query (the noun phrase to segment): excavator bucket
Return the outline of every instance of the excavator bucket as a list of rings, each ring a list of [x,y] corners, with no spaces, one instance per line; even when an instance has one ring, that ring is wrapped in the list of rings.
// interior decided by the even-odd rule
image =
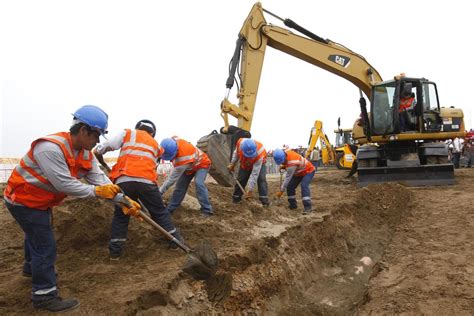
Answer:
[[[234,180],[232,176],[227,170],[227,166],[230,162],[231,158],[231,135],[221,134],[215,131],[199,139],[197,143],[197,147],[207,154],[212,161],[209,173],[220,185],[228,187],[233,186]]]
[[[227,133],[219,133],[215,130],[209,134],[199,139],[197,143],[197,147],[206,153],[212,161],[209,173],[220,185],[228,187],[234,186],[235,181],[233,177],[228,171],[227,167],[231,160],[235,145],[238,139],[243,138],[250,138],[251,136],[250,132],[234,126],[229,126]]]

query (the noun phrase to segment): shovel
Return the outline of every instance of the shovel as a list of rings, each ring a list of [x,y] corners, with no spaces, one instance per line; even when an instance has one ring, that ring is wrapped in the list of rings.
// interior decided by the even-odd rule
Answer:
[[[197,280],[207,280],[214,276],[218,267],[218,262],[217,255],[208,241],[203,241],[193,249],[189,247],[177,239],[158,224],[145,213],[140,210],[139,217],[158,230],[169,240],[175,243],[180,248],[188,254],[182,270],[190,275]],[[114,199],[116,203],[127,206],[131,206],[125,195],[122,193],[118,193]],[[148,209],[145,206],[139,199],[138,201],[142,208],[142,209],[149,213]]]
[[[283,177],[284,171],[283,173],[281,169],[280,171],[279,186],[279,190],[281,190],[282,183],[283,179]],[[282,203],[281,196],[280,198],[276,197],[274,199],[274,203],[278,206],[280,206]]]

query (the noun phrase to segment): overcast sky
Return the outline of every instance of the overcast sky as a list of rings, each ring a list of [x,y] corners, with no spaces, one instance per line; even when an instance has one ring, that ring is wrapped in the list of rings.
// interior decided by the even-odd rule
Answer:
[[[83,104],[95,104],[109,113],[109,135],[134,126],[137,120],[145,118],[154,121],[158,127],[157,140],[177,135],[194,143],[201,137],[222,126],[219,104],[225,95],[225,83],[238,32],[255,1],[244,0],[120,1],[83,0],[79,1],[16,1],[0,1],[0,157],[21,157],[35,138],[68,129],[72,119],[71,113]],[[270,1],[262,1],[263,7],[284,18],[289,18],[318,35],[342,44],[365,57],[386,81],[402,71],[411,77],[425,77],[437,83],[441,105],[459,107],[464,109],[466,128],[472,127],[474,103],[470,89],[473,66],[471,53],[473,23],[472,10],[466,9],[467,1],[400,0],[395,2],[362,0],[316,1]],[[269,47],[265,59],[252,129],[253,137],[270,149],[283,144],[306,146],[315,119],[323,120],[326,133],[333,142],[337,118],[341,117],[342,127],[351,127],[360,110],[358,103],[359,91],[354,85],[337,76]],[[281,22],[267,15],[267,22],[282,26]],[[237,103],[235,86],[230,95],[231,102]]]

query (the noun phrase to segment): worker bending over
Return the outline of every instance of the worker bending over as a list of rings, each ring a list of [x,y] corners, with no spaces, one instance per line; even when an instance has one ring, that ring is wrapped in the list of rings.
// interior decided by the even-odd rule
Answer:
[[[9,178],[4,193],[4,198],[7,208],[25,233],[24,247],[25,261],[23,267],[23,275],[32,278],[32,300],[34,308],[55,312],[69,310],[80,306],[77,299],[62,299],[58,294],[55,266],[56,254],[56,244],[52,224],[52,208],[62,202],[68,194],[79,198],[98,197],[112,200],[121,189],[112,183],[99,168],[91,150],[99,141],[99,136],[106,133],[108,122],[108,116],[104,111],[94,105],[87,105],[80,108],[73,114],[74,118],[69,132],[61,132],[39,138],[32,143],[30,149],[13,171]],[[123,208],[124,213],[134,214],[140,211],[140,205],[130,200],[132,206]],[[85,179],[89,184],[82,183],[79,179]]]
[[[171,161],[174,167],[173,171],[161,186],[160,189],[161,194],[164,194],[172,185],[176,183],[171,200],[168,205],[167,209],[169,213],[173,213],[175,209],[180,206],[185,196],[191,180],[194,178],[197,198],[201,207],[201,215],[207,217],[214,214],[209,199],[208,189],[205,184],[205,179],[209,171],[211,161],[205,153],[188,142],[175,136],[171,138],[162,139],[161,146],[164,152],[160,159]]]
[[[120,149],[120,153],[117,162],[113,167],[109,176],[112,181],[120,187],[127,196],[136,201],[140,200],[148,210],[152,219],[182,243],[184,240],[172,222],[170,214],[166,210],[157,183],[157,161],[163,150],[154,138],[156,131],[155,124],[148,120],[141,120],[135,125],[135,129],[125,129],[109,140],[97,146],[94,152],[98,159],[106,169],[111,170],[103,159],[103,155],[108,152]],[[121,211],[120,207],[116,206],[111,227],[111,235],[108,248],[111,260],[118,260],[122,254],[127,237],[127,233],[130,217]],[[170,247],[177,249],[177,245],[170,241]]]
[[[237,162],[240,161],[240,162],[237,180],[244,189],[248,183],[247,191],[242,193],[242,189],[236,184],[234,188],[233,199],[233,203],[240,203],[243,194],[247,198],[251,198],[253,189],[257,184],[259,195],[259,199],[263,206],[269,206],[270,204],[268,197],[268,188],[266,178],[266,161],[267,153],[263,145],[259,142],[249,138],[242,138],[237,141],[236,148],[233,153],[231,162],[227,167],[230,173],[234,172]]]
[[[281,198],[285,189],[287,190],[288,200],[290,209],[297,209],[296,193],[296,189],[299,184],[301,184],[301,188],[302,200],[304,208],[303,215],[309,214],[312,210],[311,193],[309,186],[315,173],[315,167],[305,158],[296,152],[289,149],[288,150],[276,149],[273,154],[275,163],[286,169],[286,176],[285,180],[282,184],[279,192],[276,193],[277,198]]]

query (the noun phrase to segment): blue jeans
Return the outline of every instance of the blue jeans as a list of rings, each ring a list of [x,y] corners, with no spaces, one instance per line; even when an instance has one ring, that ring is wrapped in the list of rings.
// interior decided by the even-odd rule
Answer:
[[[266,178],[266,164],[262,164],[262,166],[257,180],[257,184],[259,195],[259,199],[262,205],[269,205],[268,192],[268,188]],[[251,174],[253,170],[247,170],[239,169],[237,177],[238,180],[244,189],[247,184]],[[244,194],[238,185],[236,184],[234,188],[233,198],[233,202],[236,203],[240,202],[243,194]]]
[[[172,222],[170,214],[167,212],[157,185],[131,181],[129,182],[123,182],[118,184],[125,194],[132,199],[136,201],[139,199],[143,203],[150,213],[150,216],[153,220],[167,231],[173,234],[176,230],[174,225]],[[111,235],[108,247],[110,252],[120,255],[127,238],[128,224],[129,224],[130,216],[124,214],[120,206],[115,206],[114,216],[112,220],[111,231]]]
[[[290,209],[297,209],[296,193],[296,189],[299,184],[301,184],[301,192],[303,205],[305,210],[312,210],[311,196],[311,192],[309,186],[314,176],[315,171],[312,172],[301,177],[297,176],[293,176],[290,181],[287,187],[287,192],[289,205]]]
[[[38,302],[51,299],[58,295],[55,269],[56,251],[56,242],[54,236],[51,220],[51,208],[46,211],[15,205],[5,202],[8,209],[18,223],[25,234],[24,243],[24,249],[25,261],[23,267],[24,272],[32,275],[32,300]]]
[[[205,184],[205,180],[208,173],[209,169],[198,169],[195,173],[191,174],[187,174],[185,173],[180,176],[177,181],[172,196],[171,200],[168,205],[167,209],[169,213],[173,213],[175,209],[179,207],[184,199],[190,183],[194,177],[197,198],[201,206],[201,212],[206,213],[212,213],[212,207],[209,200],[209,195],[208,190]]]

